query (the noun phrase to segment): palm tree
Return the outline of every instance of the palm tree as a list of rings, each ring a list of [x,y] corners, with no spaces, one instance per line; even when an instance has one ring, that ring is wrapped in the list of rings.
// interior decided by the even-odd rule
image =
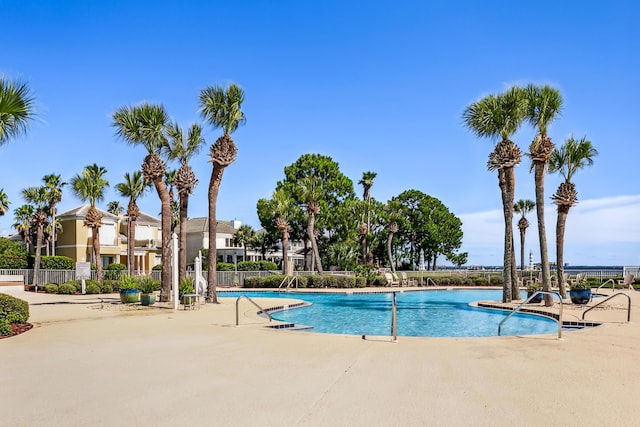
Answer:
[[[559,115],[562,105],[562,98],[558,90],[552,88],[547,85],[542,87],[529,84],[526,89],[526,95],[528,103],[526,118],[537,129],[538,133],[530,145],[528,155],[532,161],[531,168],[534,172],[536,200],[536,211],[538,223],[538,228],[542,274],[542,285],[543,291],[549,292],[551,288],[550,273],[544,216],[544,179],[548,164],[555,147],[551,139],[547,134],[547,129],[550,123]],[[544,298],[546,307],[552,305],[552,296],[545,293]]]
[[[120,205],[119,201],[112,201],[107,204],[107,212],[108,212],[114,215],[119,216],[124,212],[124,208]]]
[[[239,125],[244,123],[246,119],[241,107],[244,100],[244,92],[238,85],[231,83],[226,90],[218,85],[202,89],[199,99],[201,116],[215,128],[222,128],[223,133],[210,148],[210,156],[213,167],[208,190],[208,222],[209,232],[208,283],[208,300],[217,304],[216,283],[216,263],[217,259],[216,250],[216,237],[217,227],[216,210],[217,198],[222,177],[225,168],[235,161],[237,154],[237,148],[230,135],[237,129]]]
[[[151,182],[146,182],[141,171],[135,170],[131,175],[127,171],[124,175],[124,182],[116,184],[116,189],[122,197],[128,197],[129,201],[127,209],[127,266],[128,274],[131,275],[140,268],[136,265],[135,254],[135,232],[136,222],[140,212],[136,202],[150,187]]]
[[[521,215],[518,226],[520,232],[521,252],[521,270],[524,271],[525,267],[525,234],[529,224],[528,220],[526,219],[526,215],[532,211],[536,204],[533,201],[520,199],[514,205],[514,212]]]
[[[189,198],[198,182],[192,169],[188,163],[193,156],[199,152],[205,141],[202,135],[202,128],[196,124],[192,124],[186,136],[177,123],[174,123],[167,128],[168,141],[167,154],[169,160],[178,160],[181,165],[175,175],[174,182],[178,192],[179,204],[179,248],[178,261],[179,269],[178,280],[180,284],[186,276],[187,257],[186,250],[186,225],[188,217],[188,206]]]
[[[25,204],[14,210],[14,217],[15,221],[13,226],[20,235],[28,253],[30,249],[30,245],[32,228],[33,219],[35,211],[34,207],[31,205]]]
[[[363,224],[360,224],[358,231],[360,236],[363,261],[365,265],[367,261],[367,243],[366,239],[370,228],[370,210],[371,198],[370,191],[376,177],[377,173],[371,171],[363,172],[362,179],[357,183],[363,186],[363,199],[367,204],[367,216],[366,229]],[[364,223],[364,219],[363,217],[362,223]]]
[[[299,189],[301,192],[302,200],[305,200],[307,215],[307,234],[312,246],[312,250],[316,268],[319,274],[323,274],[323,269],[317,242],[317,236],[318,230],[315,229],[315,217],[320,211],[320,205],[319,203],[322,196],[322,183],[316,176],[308,176],[303,178],[299,182]]]
[[[103,178],[107,171],[105,168],[94,163],[85,167],[81,174],[77,174],[71,179],[70,183],[73,192],[76,197],[84,202],[89,202],[90,206],[84,221],[84,225],[92,231],[93,258],[96,268],[97,280],[101,283],[103,278],[102,263],[100,252],[100,242],[99,231],[100,231],[102,215],[96,207],[96,202],[101,201],[104,196],[104,189],[109,186],[109,182]]]
[[[28,122],[31,118],[33,114],[34,104],[34,98],[30,95],[28,86],[24,83],[20,82],[12,82],[0,77],[0,146],[7,142],[11,139],[25,133],[28,127]]]
[[[160,156],[161,151],[166,145],[165,129],[169,119],[163,105],[152,105],[145,103],[138,106],[119,108],[112,116],[113,121],[112,125],[116,128],[116,133],[124,142],[134,145],[142,145],[148,153],[142,164],[142,170],[145,181],[154,185],[161,202],[162,257],[161,284],[162,288],[160,301],[165,302],[171,301],[171,265],[169,261],[171,257],[171,199],[164,178],[166,167]]]
[[[237,245],[239,244],[242,245],[244,253],[243,258],[244,261],[247,261],[247,246],[254,236],[255,232],[251,226],[247,225],[242,225],[236,232],[233,239],[234,244]]]
[[[7,194],[4,191],[4,189],[0,189],[0,216],[3,216],[8,211],[10,202],[9,202]]]
[[[513,87],[505,92],[496,96],[490,95],[468,106],[463,113],[463,118],[466,126],[479,137],[501,138],[494,150],[489,156],[488,164],[488,171],[497,170],[499,186],[501,191],[505,227],[504,246],[503,295],[503,302],[510,302],[513,297],[519,297],[517,278],[513,274],[513,234],[512,229],[513,203],[515,188],[515,180],[514,167],[521,162],[521,152],[519,148],[509,137],[515,133],[523,122],[526,109],[526,102],[522,89],[517,87]]]
[[[394,235],[398,233],[399,227],[397,221],[393,220],[387,224],[386,228],[388,235],[386,244],[387,250],[387,254],[391,267],[392,272],[394,273],[396,272],[392,249],[392,240]]]
[[[37,287],[39,283],[39,274],[41,255],[41,249],[44,230],[44,226],[47,222],[47,216],[44,210],[49,200],[48,197],[48,189],[44,186],[38,187],[30,187],[22,190],[23,197],[26,201],[35,205],[35,212],[32,218],[33,223],[36,228],[36,247],[34,264],[33,279],[32,284]]]
[[[572,136],[558,149],[554,150],[550,158],[549,169],[550,172],[559,172],[563,177],[566,180],[560,184],[556,192],[552,197],[553,202],[557,205],[556,240],[556,248],[558,281],[561,297],[566,298],[564,278],[564,265],[563,252],[565,227],[566,221],[570,208],[577,203],[577,192],[574,184],[571,180],[574,174],[579,170],[585,167],[593,165],[593,158],[598,155],[597,151],[592,145],[591,141],[587,140],[586,136],[577,141]]]
[[[282,246],[282,264],[283,274],[288,274],[289,270],[289,263],[288,250],[291,227],[289,222],[293,214],[294,201],[285,190],[281,188],[273,193],[271,201],[272,213],[275,218],[275,225],[280,233]]]
[[[49,192],[49,212],[51,216],[51,224],[55,224],[51,228],[52,255],[55,256],[56,232],[59,227],[56,218],[56,206],[62,199],[62,188],[68,183],[62,182],[60,174],[50,174],[43,177],[43,181]]]

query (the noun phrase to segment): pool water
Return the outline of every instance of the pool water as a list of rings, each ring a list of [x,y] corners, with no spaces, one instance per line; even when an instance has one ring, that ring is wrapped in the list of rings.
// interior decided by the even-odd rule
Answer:
[[[502,300],[502,290],[430,290],[428,291],[396,292],[397,312],[397,336],[450,337],[476,337],[497,336],[498,325],[509,313],[468,306],[470,302],[481,300]],[[362,293],[344,294],[280,292],[222,292],[217,293],[221,298],[245,295],[251,298],[292,298],[311,302],[311,306],[270,313],[273,318],[285,322],[312,327],[312,331],[324,333],[385,336],[391,334],[391,326],[393,293]],[[522,335],[556,333],[558,328],[557,323],[553,320],[539,316],[518,313],[502,326],[501,335]]]

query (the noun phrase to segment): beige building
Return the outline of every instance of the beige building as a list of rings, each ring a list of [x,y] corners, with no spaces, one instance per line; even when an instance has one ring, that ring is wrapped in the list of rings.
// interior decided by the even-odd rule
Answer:
[[[83,205],[56,215],[62,227],[62,232],[58,233],[56,244],[56,255],[67,256],[78,262],[86,261],[96,264],[96,260],[93,259],[93,251],[92,230],[83,224],[90,205]],[[105,211],[98,209],[102,216],[102,225],[100,229],[100,261],[103,267],[116,263],[127,264],[127,216],[117,216]],[[161,263],[161,223],[159,219],[145,213],[141,213],[136,222],[135,248],[134,252],[139,268],[143,272],[151,271],[152,267]]]

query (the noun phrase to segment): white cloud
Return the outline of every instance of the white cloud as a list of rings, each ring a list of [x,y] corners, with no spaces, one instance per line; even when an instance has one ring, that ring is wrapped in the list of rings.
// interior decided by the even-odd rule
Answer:
[[[610,197],[581,201],[569,212],[566,223],[564,253],[564,262],[573,265],[640,265],[640,195]],[[504,227],[502,210],[489,211],[460,215],[463,225],[464,236],[462,250],[469,252],[469,264],[496,265],[503,265]],[[556,209],[554,204],[545,205],[545,224],[549,257],[554,262],[556,255],[555,246]],[[526,233],[525,251],[527,258],[530,250],[534,250],[534,259],[538,262],[540,255],[536,215],[534,211],[527,216],[530,225]],[[514,234],[516,253],[520,250],[519,233],[517,227],[517,215],[514,219]]]

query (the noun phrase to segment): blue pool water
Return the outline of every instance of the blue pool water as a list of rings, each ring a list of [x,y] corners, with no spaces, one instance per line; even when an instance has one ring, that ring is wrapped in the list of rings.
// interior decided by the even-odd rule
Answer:
[[[506,312],[470,307],[469,302],[481,300],[502,300],[502,290],[428,290],[430,291],[396,292],[397,310],[397,335],[403,336],[448,337],[475,337],[496,336],[499,322],[507,316]],[[309,293],[259,291],[257,292],[218,292],[219,297],[237,297],[243,294],[252,298],[292,298],[311,302],[311,306],[272,313],[273,319],[312,327],[312,331],[325,333],[384,336],[391,335],[393,293],[343,294]],[[516,314],[502,326],[501,335],[522,335],[556,333],[558,328],[556,321],[542,317],[533,315]]]

